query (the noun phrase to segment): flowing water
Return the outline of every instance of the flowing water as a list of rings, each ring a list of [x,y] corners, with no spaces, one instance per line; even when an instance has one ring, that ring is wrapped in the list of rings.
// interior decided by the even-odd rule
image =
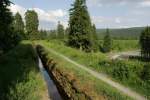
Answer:
[[[42,74],[47,84],[48,91],[49,95],[52,100],[62,100],[62,99],[59,93],[57,88],[52,79],[49,75],[48,73],[43,66],[41,59],[39,57],[39,67]]]

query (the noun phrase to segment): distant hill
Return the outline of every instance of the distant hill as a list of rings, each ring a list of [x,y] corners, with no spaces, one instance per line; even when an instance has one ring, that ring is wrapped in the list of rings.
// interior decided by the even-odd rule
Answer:
[[[111,36],[115,39],[138,39],[140,35],[140,34],[144,29],[146,27],[134,27],[130,28],[126,28],[114,29],[109,29],[110,31]],[[105,36],[106,32],[106,29],[97,29],[97,33],[100,40],[101,39]]]

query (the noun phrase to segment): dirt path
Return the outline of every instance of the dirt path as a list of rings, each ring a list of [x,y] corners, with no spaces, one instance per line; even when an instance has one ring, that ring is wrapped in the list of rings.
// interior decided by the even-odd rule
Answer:
[[[86,71],[92,75],[106,83],[120,91],[125,94],[131,97],[136,100],[147,100],[145,97],[139,94],[124,86],[118,83],[113,81],[109,78],[108,77],[108,76],[102,73],[99,73],[92,70],[87,67],[84,66],[79,64],[78,63],[63,55],[51,49],[48,49],[50,52],[64,59],[70,63],[71,63],[80,68]]]
[[[130,56],[140,56],[140,51],[138,50],[134,51],[130,51],[122,52],[111,54],[110,53],[109,58],[113,60],[118,59],[124,59],[129,57]]]

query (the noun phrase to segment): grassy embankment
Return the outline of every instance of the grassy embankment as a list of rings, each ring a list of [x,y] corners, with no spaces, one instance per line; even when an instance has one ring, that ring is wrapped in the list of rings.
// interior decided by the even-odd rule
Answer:
[[[142,79],[140,76],[142,72],[143,68],[143,65],[146,63],[139,61],[127,61],[129,60],[121,61],[112,61],[107,58],[107,54],[99,53],[101,52],[95,53],[85,53],[81,51],[65,46],[64,43],[56,40],[56,41],[53,40],[48,42],[44,41],[40,42],[43,44],[47,47],[51,48],[60,53],[68,57],[81,64],[85,65],[90,68],[99,72],[107,73],[107,74],[115,80],[127,86],[132,88],[133,90],[137,91],[142,94],[150,98],[150,87],[149,83],[146,82],[142,80]]]
[[[6,54],[0,57],[0,100],[44,100],[48,98],[47,92],[46,85],[43,78],[42,77],[40,72],[39,71],[37,63],[37,57],[31,44],[29,43],[20,43],[19,45],[12,50]]]
[[[46,54],[48,53],[47,57],[51,60],[52,59],[55,61],[52,61],[57,63],[56,65],[52,70],[53,72],[56,68],[58,71],[59,72],[61,72],[61,76],[67,77],[71,80],[71,84],[75,85],[75,87],[79,87],[77,88],[81,90],[79,91],[83,91],[90,95],[93,99],[94,100],[100,100],[98,99],[105,100],[133,100],[127,96],[126,96],[119,91],[112,87],[108,85],[102,81],[89,74],[89,73],[68,62],[62,58],[52,53],[47,49],[52,46],[49,46],[53,44],[53,43],[49,45],[48,44],[47,42],[41,42],[43,43],[47,53],[43,53]],[[63,44],[55,44],[56,50],[58,47],[58,45],[60,45],[62,46]],[[80,99],[80,93],[75,96],[79,96],[79,99],[83,100],[85,99],[81,99],[82,97],[82,95]],[[64,49],[67,47],[63,48],[64,52],[69,52]],[[65,87],[65,89],[70,89],[67,87]],[[81,52],[76,53],[79,54],[79,53]],[[82,57],[82,52],[81,55]]]

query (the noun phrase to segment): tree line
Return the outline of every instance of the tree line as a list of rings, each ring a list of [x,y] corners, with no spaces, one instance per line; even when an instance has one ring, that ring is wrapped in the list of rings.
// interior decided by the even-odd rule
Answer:
[[[13,16],[9,9],[8,10],[8,6],[10,6],[11,2],[8,0],[1,0],[0,3],[0,55],[6,52],[12,48],[19,43],[20,39],[19,35],[15,31],[13,27]]]
[[[68,28],[65,29],[59,20],[57,27],[57,30],[50,31],[40,30],[39,29],[39,23],[38,14],[33,10],[27,10],[25,14],[25,24],[20,14],[18,13],[17,13],[13,16],[8,7],[12,3],[8,0],[1,0],[0,5],[0,53],[7,51],[13,47],[18,44],[21,39],[26,39],[33,40],[42,39],[53,38],[62,40],[67,39],[67,44],[70,46],[86,52],[95,52],[100,50],[107,53],[111,51],[113,41],[111,36],[110,35],[109,29],[106,30],[106,34],[104,38],[104,41],[102,45],[99,45],[98,41],[98,38],[95,24],[92,23],[88,9],[86,4],[86,0],[75,0],[73,4],[72,3],[72,7],[69,11],[69,24]],[[146,58],[150,58],[150,29],[148,26],[141,34],[140,39],[141,51],[141,55]]]

